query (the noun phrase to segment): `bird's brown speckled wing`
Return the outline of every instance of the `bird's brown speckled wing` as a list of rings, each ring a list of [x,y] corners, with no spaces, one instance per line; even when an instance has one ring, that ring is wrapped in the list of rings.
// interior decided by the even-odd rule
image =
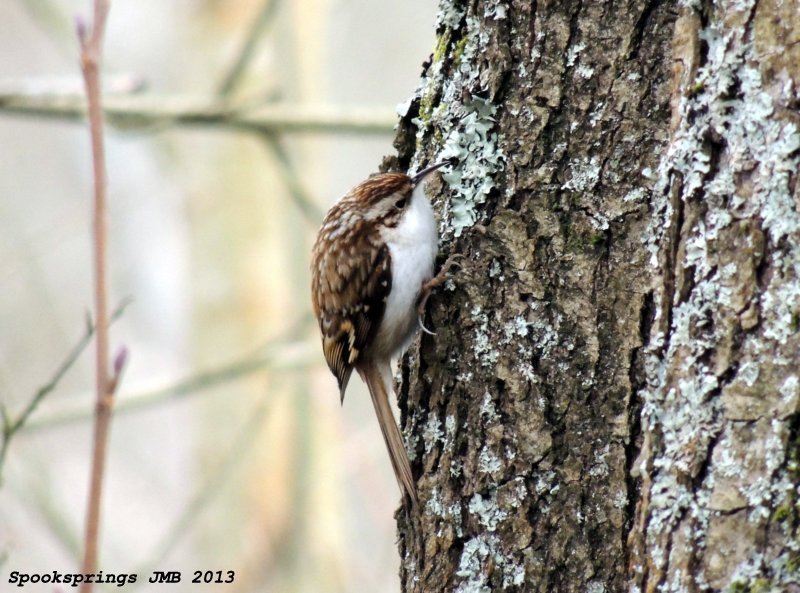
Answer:
[[[326,252],[318,252],[312,263],[312,301],[322,335],[323,350],[328,366],[337,379],[342,400],[353,369],[363,354],[365,346],[371,342],[380,324],[391,287],[391,257],[387,246],[357,229],[337,236],[341,240],[325,241],[329,248]],[[324,225],[318,242],[323,242],[325,231]]]

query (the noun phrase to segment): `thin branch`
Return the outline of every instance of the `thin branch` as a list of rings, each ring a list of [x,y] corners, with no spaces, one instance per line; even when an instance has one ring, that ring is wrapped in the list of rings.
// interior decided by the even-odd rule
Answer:
[[[165,95],[150,95],[117,95],[105,97],[103,109],[109,125],[124,130],[150,131],[173,126],[211,128],[262,133],[332,133],[373,134],[386,135],[391,134],[397,119],[391,108],[362,107],[337,107],[282,105],[269,104],[257,107],[236,105],[227,100]],[[87,113],[85,97],[78,94],[31,92],[25,89],[12,90],[7,88],[0,92],[0,113],[52,118],[71,121],[83,121]]]
[[[256,18],[251,26],[247,36],[231,68],[223,78],[218,90],[218,96],[229,96],[239,84],[254,54],[256,49],[268,26],[273,22],[279,6],[279,0],[265,0]]]
[[[4,406],[0,405],[0,413],[3,419],[2,434],[2,442],[0,446],[0,484],[2,480],[2,471],[9,446],[15,434],[26,426],[30,417],[44,399],[57,388],[59,383],[90,343],[95,333],[96,328],[91,319],[87,319],[85,333],[69,352],[48,382],[39,388],[31,399],[15,419],[10,418]],[[115,309],[110,318],[111,324],[122,315],[131,300],[126,300]]]
[[[280,175],[291,197],[307,221],[316,226],[320,221],[324,214],[305,190],[302,183],[278,134],[271,132],[264,132],[261,136],[278,165]],[[246,39],[232,68],[223,80],[218,92],[218,97],[224,99],[234,91],[253,56],[258,42],[262,36],[266,28],[272,21],[277,11],[278,0],[265,0],[261,10],[251,26]]]
[[[146,410],[156,406],[199,394],[214,387],[266,370],[285,369],[304,369],[312,363],[312,357],[304,342],[300,358],[276,365],[276,356],[271,353],[257,355],[211,370],[194,375],[169,386],[142,393],[121,397],[115,407],[115,415]],[[85,421],[91,414],[85,409],[78,409],[55,414],[28,424],[23,431],[26,434]]]
[[[283,182],[293,200],[306,220],[316,227],[322,221],[324,213],[306,191],[285,147],[279,138],[273,134],[263,134],[263,139],[278,165]]]
[[[91,31],[87,32],[85,24],[79,20],[77,24],[78,36],[81,48],[80,59],[81,68],[85,82],[92,152],[94,200],[93,242],[95,303],[97,324],[96,335],[96,401],[92,461],[85,527],[85,547],[82,568],[83,573],[94,573],[97,567],[98,545],[102,493],[107,447],[115,389],[125,362],[125,353],[115,359],[114,377],[109,375],[109,320],[107,306],[107,185],[103,127],[101,71],[103,41],[110,4],[109,0],[94,0],[94,7]],[[80,588],[81,593],[92,593],[93,583],[83,582]]]
[[[298,342],[292,337],[303,332],[310,324],[312,317],[308,314],[296,322],[282,335],[271,340],[255,353],[236,361],[193,375],[166,387],[142,393],[118,396],[115,406],[115,415],[144,410],[172,401],[176,401],[212,388],[264,370],[285,369],[285,370],[306,368],[314,360],[310,347],[306,341]],[[25,434],[84,421],[90,417],[90,412],[83,405],[79,409],[53,414],[27,424],[24,429]]]
[[[85,113],[86,100],[84,92],[85,82],[81,75],[64,75],[62,76],[25,76],[6,79],[0,77],[0,96],[8,99],[11,104],[31,102],[36,105],[39,100],[54,100],[59,97],[68,97],[70,101],[76,100],[82,105]],[[128,96],[143,92],[147,87],[146,81],[142,78],[131,74],[110,74],[102,79],[103,89],[103,95]]]

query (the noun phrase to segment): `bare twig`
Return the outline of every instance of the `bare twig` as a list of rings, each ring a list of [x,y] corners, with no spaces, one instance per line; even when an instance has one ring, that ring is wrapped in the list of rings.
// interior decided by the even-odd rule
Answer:
[[[310,365],[314,359],[310,348],[306,342],[298,343],[281,342],[283,348],[288,348],[294,351],[285,361],[286,351],[279,352],[278,349],[253,355],[238,361],[194,375],[169,386],[142,393],[119,397],[114,409],[116,417],[124,413],[130,413],[149,409],[155,406],[197,395],[211,388],[234,381],[258,372],[279,369],[283,370],[302,369]],[[53,414],[30,423],[24,429],[25,434],[85,421],[89,416],[88,410],[82,408]]]
[[[83,106],[85,111],[86,99],[84,93],[85,82],[81,75],[65,75],[61,76],[29,76],[9,78],[0,78],[0,101],[8,101],[12,105],[20,103],[32,102],[35,106],[40,101],[51,101],[58,97],[68,97],[70,101],[77,100]],[[146,81],[142,78],[131,74],[116,74],[105,77],[102,81],[103,85],[103,95],[128,96],[138,93],[142,93],[147,87]]]
[[[267,28],[273,21],[279,6],[279,0],[265,0],[257,16],[254,20],[245,39],[234,63],[223,79],[218,90],[219,96],[226,96],[232,93],[238,85],[254,54],[259,42]]]
[[[304,217],[313,225],[318,225],[324,214],[305,190],[288,153],[278,134],[271,132],[264,131],[261,136],[278,165],[279,172],[290,195]],[[218,97],[223,100],[235,91],[254,54],[257,43],[274,17],[278,6],[278,0],[265,0],[260,11],[251,26],[233,67],[224,78],[218,92]]]
[[[114,391],[125,364],[126,352],[116,357],[114,365],[114,376],[109,376],[109,323],[107,307],[107,280],[106,276],[107,248],[106,175],[101,94],[101,70],[103,41],[110,4],[109,0],[94,0],[91,32],[87,32],[85,24],[79,20],[77,24],[78,36],[81,48],[80,61],[86,91],[92,151],[94,199],[94,267],[95,303],[97,324],[96,335],[96,381],[97,393],[94,428],[92,464],[85,527],[85,547],[82,568],[83,573],[94,573],[97,566],[98,542],[102,491],[108,438],[113,404]],[[91,593],[93,583],[83,582],[80,589],[81,593]]]
[[[104,97],[104,112],[109,124],[119,129],[147,131],[172,126],[218,128],[230,130],[269,133],[322,133],[391,134],[397,119],[391,108],[369,107],[331,107],[284,105],[240,106],[227,100],[179,96],[117,95]],[[0,112],[19,115],[54,118],[62,120],[83,121],[87,111],[85,97],[77,94],[48,94],[21,89],[12,92],[7,88],[0,95]]]
[[[31,399],[15,419],[10,418],[4,406],[0,405],[0,414],[3,420],[2,433],[2,442],[0,446],[0,484],[2,480],[2,470],[10,443],[16,433],[26,426],[30,417],[47,395],[56,389],[57,385],[90,343],[97,327],[87,318],[85,333],[69,352],[49,381],[38,389]],[[122,314],[130,301],[126,300],[115,309],[110,318],[110,322],[116,321]]]
[[[279,138],[273,134],[264,134],[262,138],[278,165],[279,172],[290,195],[304,217],[307,221],[316,226],[322,221],[324,213],[306,191],[285,147]]]

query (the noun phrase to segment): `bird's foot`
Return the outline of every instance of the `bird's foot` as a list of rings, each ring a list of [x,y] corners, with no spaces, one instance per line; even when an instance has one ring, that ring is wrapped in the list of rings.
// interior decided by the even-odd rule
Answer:
[[[461,268],[459,260],[464,259],[465,256],[461,254],[451,254],[434,277],[429,280],[422,283],[417,309],[419,325],[422,331],[430,335],[435,335],[435,333],[425,327],[424,322],[424,316],[427,301],[434,289],[446,282],[450,277],[449,273],[452,268]]]

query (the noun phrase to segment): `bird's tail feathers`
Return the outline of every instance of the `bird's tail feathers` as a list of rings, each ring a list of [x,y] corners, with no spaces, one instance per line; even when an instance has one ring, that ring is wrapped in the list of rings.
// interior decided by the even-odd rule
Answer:
[[[418,498],[415,484],[403,438],[389,403],[389,392],[391,388],[391,370],[387,364],[385,369],[379,369],[374,364],[358,370],[368,387],[378,420],[389,454],[394,472],[401,489],[408,495],[414,508],[418,508]]]

